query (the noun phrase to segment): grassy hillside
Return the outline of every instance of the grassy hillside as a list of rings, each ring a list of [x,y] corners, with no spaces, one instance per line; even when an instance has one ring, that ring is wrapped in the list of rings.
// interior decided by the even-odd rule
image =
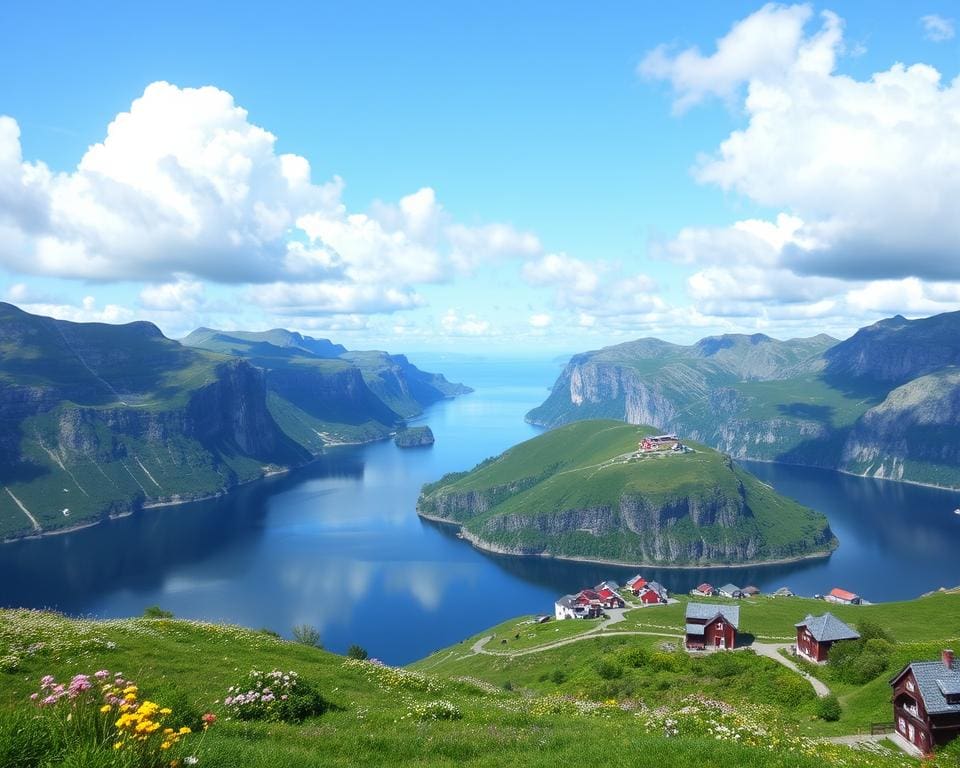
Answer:
[[[795,624],[809,614],[819,615],[828,610],[854,627],[870,623],[885,630],[894,642],[865,681],[854,683],[838,678],[829,665],[805,667],[825,682],[841,701],[841,717],[832,723],[817,717],[817,699],[811,686],[796,673],[749,650],[693,658],[680,650],[687,597],[672,605],[629,609],[624,620],[598,632],[602,621],[552,621],[538,625],[523,616],[484,631],[413,665],[417,670],[450,677],[471,676],[501,686],[532,691],[539,695],[570,694],[597,700],[632,698],[680,708],[691,695],[707,695],[745,708],[760,703],[773,709],[778,719],[810,737],[821,737],[869,731],[871,723],[891,721],[889,678],[911,660],[938,659],[941,649],[960,645],[960,592],[937,594],[911,601],[863,606],[838,606],[811,599],[762,597],[740,601],[740,635],[742,643],[789,644],[795,640]],[[472,652],[475,643],[490,636],[481,653]],[[734,604],[719,597],[707,602]],[[578,636],[580,640],[553,647]]]
[[[2,611],[0,619],[0,764],[29,768],[43,765],[122,766],[168,765],[170,757],[210,768],[340,766],[555,766],[563,763],[684,768],[710,762],[741,766],[820,767],[823,763],[882,768],[905,764],[899,758],[806,740],[777,720],[775,708],[757,704],[733,710],[707,702],[693,706],[666,730],[654,707],[667,700],[669,684],[643,704],[636,699],[599,702],[575,695],[539,694],[537,682],[522,690],[506,690],[482,680],[391,669],[368,662],[352,661],[315,649],[239,628],[163,619],[97,622],[65,619],[57,615],[22,611]],[[118,672],[138,686],[132,696],[172,709],[163,722],[192,729],[168,753],[146,740],[142,749],[113,749],[115,708],[100,716],[98,707],[85,717],[101,718],[103,735],[99,745],[77,735],[94,731],[66,718],[70,702],[42,708],[28,700],[45,674],[67,682],[78,673],[92,674],[100,669]],[[243,682],[250,670],[294,672],[323,696],[327,710],[298,723],[235,719],[225,703],[229,687]],[[202,730],[205,712],[217,717],[209,731]],[[744,657],[731,660],[734,666],[753,663]],[[680,676],[663,670],[667,682]]]
[[[183,347],[146,322],[119,326],[70,323],[27,314],[10,305],[0,303],[0,537],[57,530],[133,511],[144,505],[180,501],[216,493],[279,468],[304,461],[310,453],[283,433],[268,414],[262,373],[242,360]]]
[[[690,444],[688,452],[635,456],[638,440],[652,430],[610,421],[592,420],[561,427],[519,445],[465,473],[452,474],[424,488],[417,508],[423,515],[459,523],[482,544],[518,554],[546,554],[633,563],[748,562],[800,556],[829,551],[833,539],[824,517],[778,494],[718,452],[699,444]]]

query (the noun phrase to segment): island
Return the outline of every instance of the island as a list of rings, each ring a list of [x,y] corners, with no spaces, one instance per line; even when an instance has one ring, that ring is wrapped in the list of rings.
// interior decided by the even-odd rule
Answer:
[[[396,434],[394,440],[397,447],[404,448],[411,448],[432,446],[436,440],[429,426],[419,426],[417,427],[409,427],[399,430]]]
[[[480,549],[503,554],[532,555],[618,564],[685,567],[724,566],[779,562],[826,556],[838,545],[825,516],[779,494],[738,465],[730,457],[701,444],[672,435],[658,436],[653,428],[609,420],[587,420],[560,427],[518,445],[468,471],[449,474],[423,488],[416,507],[420,517],[459,526],[461,536]]]

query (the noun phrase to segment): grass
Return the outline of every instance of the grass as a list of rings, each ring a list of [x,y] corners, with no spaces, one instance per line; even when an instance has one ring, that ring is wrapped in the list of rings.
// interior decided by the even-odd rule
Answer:
[[[0,615],[0,756],[16,747],[15,732],[34,723],[27,698],[45,673],[62,678],[103,668],[121,671],[139,684],[144,695],[172,708],[174,722],[192,722],[211,709],[220,719],[208,733],[190,735],[200,766],[352,766],[546,766],[587,761],[616,766],[701,766],[705,760],[740,766],[818,767],[842,759],[847,765],[884,767],[904,764],[892,758],[855,753],[845,748],[800,742],[775,723],[751,725],[767,734],[759,747],[708,734],[709,720],[698,725],[700,731],[667,737],[630,705],[592,704],[576,696],[552,697],[554,683],[541,684],[535,671],[510,670],[518,690],[508,691],[479,680],[454,679],[459,675],[424,675],[381,668],[245,629],[194,622],[140,619],[99,622],[67,619],[53,614],[24,611],[4,611]],[[242,679],[251,668],[293,670],[322,693],[332,709],[299,725],[228,720],[221,703],[228,687]],[[444,720],[422,719],[437,701],[448,701],[460,719]],[[597,642],[598,652],[614,653],[627,646],[616,639]],[[585,672],[563,684],[569,692],[589,682]],[[665,703],[674,695],[665,687],[653,699]],[[570,664],[566,650],[553,658],[550,664]],[[769,748],[769,743],[798,744],[794,750]],[[729,690],[727,683],[707,683],[710,690]],[[761,718],[764,711],[753,708],[742,717]],[[740,662],[752,667],[758,661],[744,655]],[[107,764],[96,760],[85,765]]]
[[[827,551],[833,541],[824,517],[780,495],[712,449],[692,442],[693,452],[632,457],[639,439],[652,430],[619,422],[598,420],[578,422],[556,429],[514,447],[468,472],[451,475],[425,487],[417,508],[429,515],[444,516],[462,524],[480,539],[519,553],[543,553],[636,563],[731,562],[761,561]]]
[[[703,694],[741,705],[761,703],[774,709],[778,717],[802,733],[816,737],[868,732],[871,724],[891,720],[889,678],[911,660],[937,659],[943,647],[960,646],[960,592],[938,593],[910,601],[862,606],[831,605],[814,599],[761,597],[737,601],[714,598],[697,601],[740,605],[740,637],[771,643],[792,643],[796,636],[794,625],[808,614],[821,615],[826,609],[853,626],[865,620],[885,628],[896,642],[885,671],[864,685],[853,685],[836,680],[827,667],[800,663],[837,693],[843,710],[840,720],[828,723],[815,717],[816,703],[812,689],[801,677],[770,660],[739,650],[735,661],[721,661],[718,654],[699,660],[666,649],[679,645],[688,597],[669,605],[628,610],[623,621],[596,635],[556,648],[547,647],[554,641],[588,633],[597,623],[571,619],[532,626],[525,623],[526,617],[503,623],[414,664],[414,668],[448,676],[468,676],[543,694],[559,692],[597,699],[630,697],[678,705],[690,695]],[[486,646],[493,654],[470,654],[474,641],[491,634],[497,639]],[[611,679],[603,665],[605,658],[621,668]],[[542,652],[511,656],[512,651],[544,647]],[[676,638],[627,634],[634,632],[673,634]],[[646,654],[638,665],[631,655],[639,648]]]

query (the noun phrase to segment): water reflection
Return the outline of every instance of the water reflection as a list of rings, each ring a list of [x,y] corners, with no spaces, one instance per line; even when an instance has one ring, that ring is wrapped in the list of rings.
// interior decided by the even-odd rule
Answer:
[[[319,627],[326,647],[341,652],[354,642],[391,663],[405,663],[517,614],[547,612],[558,595],[610,578],[624,580],[637,570],[547,559],[487,556],[456,537],[453,528],[423,522],[413,512],[421,485],[451,471],[462,470],[538,432],[523,422],[523,413],[543,399],[546,385],[555,378],[558,366],[481,363],[457,367],[446,360],[432,365],[476,387],[476,394],[435,405],[425,416],[438,441],[430,451],[403,451],[389,442],[337,449],[303,470],[246,487],[224,499],[157,510],[72,534],[0,547],[0,605],[54,607],[70,613],[119,616],[140,614],[147,605],[159,604],[180,616],[227,621],[289,633],[294,624],[305,623]],[[685,591],[700,582],[754,584],[767,591],[786,585],[805,595],[842,585],[874,600],[908,598],[942,585],[960,584],[956,554],[960,539],[955,494],[792,467],[749,463],[748,468],[780,491],[826,513],[842,545],[828,560],[739,569],[642,569],[674,591]]]

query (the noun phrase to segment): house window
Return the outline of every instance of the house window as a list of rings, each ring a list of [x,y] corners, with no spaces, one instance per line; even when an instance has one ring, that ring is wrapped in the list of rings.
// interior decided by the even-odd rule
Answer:
[[[915,687],[914,683],[912,679],[908,679],[906,683],[906,689],[911,692],[915,691]]]

